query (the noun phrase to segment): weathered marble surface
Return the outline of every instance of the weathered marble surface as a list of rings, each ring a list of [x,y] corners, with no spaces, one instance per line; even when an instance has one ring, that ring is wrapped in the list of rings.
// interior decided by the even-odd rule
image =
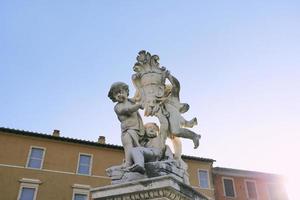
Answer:
[[[207,200],[207,198],[202,195],[189,186],[182,183],[172,176],[170,175],[151,178],[136,181],[120,184],[107,186],[95,188],[91,190],[91,195],[93,200],[155,200]]]
[[[147,178],[157,177],[160,176],[171,175],[177,180],[189,185],[189,175],[185,167],[181,166],[184,163],[180,163],[180,161],[172,160],[166,160],[164,161],[158,161],[145,163],[145,173],[143,174],[136,172],[127,171],[123,169],[122,170],[122,166],[114,166],[110,168],[107,169],[107,172],[112,179],[112,184],[117,184],[124,183],[135,180],[139,180]]]

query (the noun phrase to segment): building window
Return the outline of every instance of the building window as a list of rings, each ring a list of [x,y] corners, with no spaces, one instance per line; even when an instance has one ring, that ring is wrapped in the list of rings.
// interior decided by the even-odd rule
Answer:
[[[92,155],[88,154],[79,154],[78,167],[77,172],[78,174],[91,175],[91,169]]]
[[[42,182],[38,181],[40,180],[32,179],[23,178],[19,180],[21,183],[19,193],[18,200],[36,200],[37,193],[38,187],[38,185]]]
[[[257,199],[257,194],[256,185],[255,181],[250,180],[246,180],[245,182],[247,194],[248,199]]]
[[[41,169],[43,164],[43,161],[45,152],[45,148],[39,147],[31,147],[29,154],[27,163],[27,167],[30,168]]]
[[[75,184],[71,187],[73,187],[73,199],[71,200],[88,200],[89,198],[89,196],[90,186],[88,185]]]
[[[208,171],[206,170],[198,170],[198,176],[200,188],[204,189],[208,189],[209,187],[209,182]]]
[[[232,178],[223,178],[223,183],[224,195],[227,197],[235,197],[234,183]]]
[[[33,188],[22,187],[20,196],[19,200],[34,200],[35,198],[35,194],[36,190],[37,189]]]
[[[74,194],[74,200],[87,200],[87,195],[85,194]]]

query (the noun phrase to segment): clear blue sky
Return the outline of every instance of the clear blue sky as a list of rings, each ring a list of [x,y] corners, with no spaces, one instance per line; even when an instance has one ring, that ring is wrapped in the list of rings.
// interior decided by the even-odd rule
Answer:
[[[132,67],[138,52],[143,49],[160,56],[160,63],[179,79],[182,85],[181,96],[182,102],[190,103],[190,111],[184,116],[188,118],[197,117],[200,125],[193,129],[202,135],[200,149],[194,150],[190,141],[184,141],[184,154],[217,159],[215,166],[219,166],[272,172],[286,175],[291,183],[297,184],[300,177],[290,174],[299,171],[300,133],[300,7],[299,1],[127,1],[25,1],[1,0],[0,5],[0,126],[51,134],[53,129],[60,129],[63,136],[95,141],[100,134],[106,136],[108,143],[121,144],[120,137],[119,123],[113,110],[113,104],[106,96],[111,84],[117,80],[129,83],[132,95],[134,91],[131,81]]]

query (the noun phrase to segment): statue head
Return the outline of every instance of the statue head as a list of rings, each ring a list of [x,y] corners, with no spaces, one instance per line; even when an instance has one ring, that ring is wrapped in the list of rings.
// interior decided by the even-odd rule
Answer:
[[[150,138],[152,138],[156,137],[159,131],[159,128],[157,124],[155,123],[148,123],[144,125],[145,129],[146,136]]]
[[[129,94],[129,88],[127,84],[122,82],[116,82],[112,84],[108,94],[108,96],[113,102],[117,102],[118,101],[117,98],[118,93],[120,93],[122,91],[126,92],[126,98]]]

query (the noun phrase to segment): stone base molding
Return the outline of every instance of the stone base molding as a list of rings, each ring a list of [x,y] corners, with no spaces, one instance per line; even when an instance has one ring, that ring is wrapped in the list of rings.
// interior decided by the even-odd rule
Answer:
[[[207,200],[207,198],[189,186],[179,181],[170,175],[151,178],[149,178],[137,181],[100,187],[95,188],[91,189],[91,195],[93,200]]]

